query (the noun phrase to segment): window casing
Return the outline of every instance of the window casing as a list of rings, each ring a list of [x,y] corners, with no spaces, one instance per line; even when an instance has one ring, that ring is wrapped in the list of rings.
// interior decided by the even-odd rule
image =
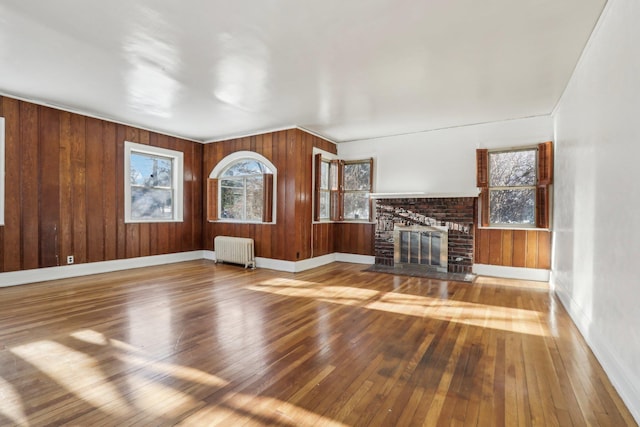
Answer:
[[[506,150],[493,150],[481,149],[477,150],[477,185],[480,190],[480,225],[490,227],[516,227],[549,228],[550,209],[549,190],[552,181],[553,169],[552,142],[546,142],[533,147],[524,147]]]
[[[183,220],[183,156],[182,152],[125,141],[125,222],[129,223],[144,222],[179,222]]]
[[[320,153],[315,155],[315,194],[314,221],[371,221],[371,205],[370,196],[373,186],[373,159],[356,160],[350,161],[324,159]]]

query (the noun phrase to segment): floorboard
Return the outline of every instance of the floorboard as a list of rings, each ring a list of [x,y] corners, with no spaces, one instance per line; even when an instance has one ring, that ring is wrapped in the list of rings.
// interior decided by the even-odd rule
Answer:
[[[636,424],[563,308],[544,284],[482,277],[471,283],[368,272],[362,265],[335,263],[295,275],[264,269],[250,270],[203,260],[0,289],[0,426],[83,425],[364,426],[497,426],[572,425],[616,426]]]

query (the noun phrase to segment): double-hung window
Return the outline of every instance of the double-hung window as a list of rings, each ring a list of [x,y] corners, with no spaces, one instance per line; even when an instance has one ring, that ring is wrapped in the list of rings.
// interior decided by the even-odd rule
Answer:
[[[317,217],[318,220],[330,220],[330,191],[331,173],[332,169],[330,160],[321,159],[319,166],[320,167],[319,182],[318,210]]]
[[[480,217],[482,226],[512,227],[532,227],[549,228],[549,188],[551,184],[552,168],[552,147],[550,142],[536,146],[504,150],[489,150],[483,149],[477,150],[477,175],[478,186],[481,190],[480,197],[481,207]]]
[[[491,225],[511,225],[515,224],[527,226],[535,226],[535,220],[536,184],[537,180],[536,173],[536,161],[537,149],[528,149],[505,151],[489,152],[489,221]]]
[[[125,222],[164,222],[183,221],[183,202],[182,198],[183,176],[183,152],[129,142],[125,143]]]
[[[330,160],[323,158],[321,154],[316,154],[315,161],[315,201],[314,220],[319,221],[325,220],[338,221],[371,221],[371,206],[370,195],[373,183],[373,159],[345,161],[336,159]]]
[[[372,160],[361,160],[357,161],[349,161],[343,163],[343,220],[370,220],[370,200],[369,195],[372,188]]]

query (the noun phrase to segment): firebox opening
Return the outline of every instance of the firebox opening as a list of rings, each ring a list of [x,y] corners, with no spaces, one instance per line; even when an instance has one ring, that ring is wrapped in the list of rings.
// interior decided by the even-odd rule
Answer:
[[[441,272],[447,272],[448,264],[448,230],[446,227],[430,226],[408,226],[394,225],[394,265],[399,266],[406,265],[419,266],[429,270]]]

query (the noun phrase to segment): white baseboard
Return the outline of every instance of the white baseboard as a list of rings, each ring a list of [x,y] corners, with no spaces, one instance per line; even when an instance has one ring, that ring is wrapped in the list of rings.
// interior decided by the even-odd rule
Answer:
[[[529,280],[534,281],[549,282],[550,275],[550,271],[545,269],[520,268],[516,267],[510,267],[479,264],[474,264],[472,268],[473,273],[479,275],[514,279]]]
[[[362,264],[375,264],[375,256],[370,256],[353,254],[343,253],[335,253],[335,261]]]
[[[295,266],[296,262],[290,261],[280,260],[260,257],[256,257],[256,268],[263,268],[287,272],[296,272]]]
[[[205,259],[215,261],[215,252],[206,250],[187,252],[91,263],[0,273],[0,287],[2,287],[53,280],[156,265],[200,259]],[[334,253],[298,261],[289,261],[258,257],[256,257],[256,267],[295,273],[326,265],[336,261],[371,265],[375,263],[375,257],[362,255],[342,253]],[[493,266],[474,263],[473,272],[479,275],[541,281],[547,282],[549,278],[549,271],[534,269]]]
[[[256,257],[256,267],[268,268],[276,270],[291,272],[300,272],[326,265],[336,261],[363,264],[373,264],[375,261],[375,257],[341,253],[334,253],[321,256],[293,262]]]
[[[593,333],[589,328],[591,321],[581,308],[570,295],[557,287],[555,293],[579,330],[595,356],[605,371],[609,379],[636,421],[640,423],[640,404],[637,397],[640,396],[640,378],[636,377],[633,373],[629,372],[613,353],[609,350],[611,347],[601,336]]]
[[[46,281],[103,273],[136,268],[179,262],[201,259],[205,257],[202,251],[191,251],[178,253],[117,260],[88,263],[35,269],[17,271],[13,272],[0,273],[0,287],[4,287]]]
[[[300,272],[326,265],[336,261],[363,264],[375,264],[375,257],[361,255],[341,253],[330,254],[298,261],[290,261],[267,258],[260,257],[256,257],[256,268],[264,268],[293,273]],[[203,251],[205,259],[216,260],[215,255],[215,251],[208,251]]]

